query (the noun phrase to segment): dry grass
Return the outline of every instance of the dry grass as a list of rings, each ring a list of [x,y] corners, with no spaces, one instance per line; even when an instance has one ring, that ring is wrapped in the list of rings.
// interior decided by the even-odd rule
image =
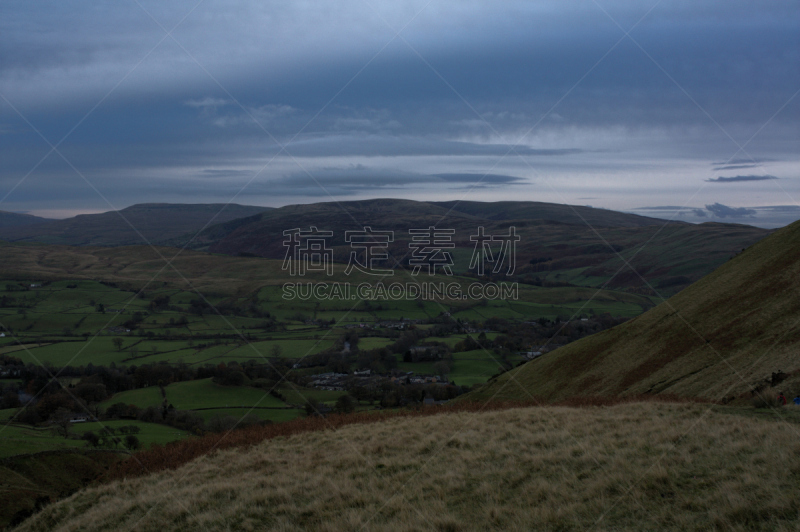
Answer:
[[[800,522],[800,446],[796,426],[710,412],[703,404],[631,403],[602,407],[578,408],[558,406],[392,418],[380,423],[357,424],[272,439],[246,449],[229,449],[202,457],[177,469],[88,489],[50,507],[23,525],[20,530],[392,530],[649,530],[653,529],[796,530]]]
[[[117,463],[102,477],[104,481],[133,477],[179,467],[201,456],[224,449],[251,446],[273,438],[323,430],[336,430],[348,425],[374,423],[396,418],[414,418],[458,412],[481,412],[542,405],[542,401],[533,400],[525,402],[510,402],[494,401],[487,403],[468,401],[458,401],[442,407],[379,411],[365,411],[343,415],[332,414],[325,417],[305,417],[286,422],[261,426],[252,426],[221,434],[213,433],[203,437],[178,440],[162,446],[156,444],[147,450],[136,453],[135,457]],[[557,405],[576,407],[605,406],[634,402],[703,402],[698,399],[690,399],[661,395],[657,396],[614,397],[576,397],[563,401]]]
[[[800,281],[800,222],[795,222],[756,244],[710,274],[655,308],[619,326],[571,343],[501,376],[470,396],[476,400],[495,398],[503,400],[525,399],[531,394],[554,402],[575,395],[671,394],[706,398],[714,401],[749,398],[751,391],[778,370],[791,374],[796,372],[796,380],[786,383],[800,389],[800,359],[796,356],[800,345]],[[781,389],[771,389],[767,392],[774,397]]]

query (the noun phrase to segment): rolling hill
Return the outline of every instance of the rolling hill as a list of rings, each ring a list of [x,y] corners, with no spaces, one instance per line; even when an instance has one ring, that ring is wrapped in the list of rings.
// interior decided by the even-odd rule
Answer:
[[[705,275],[735,254],[769,234],[767,230],[743,225],[712,223],[693,225],[594,208],[533,202],[446,202],[434,203],[395,199],[372,200],[291,205],[275,209],[234,205],[140,204],[115,212],[80,216],[26,226],[0,228],[0,239],[15,242],[114,247],[150,243],[229,255],[283,259],[286,252],[284,230],[313,227],[333,231],[332,245],[335,262],[347,263],[352,249],[345,239],[345,232],[369,226],[375,230],[394,231],[394,242],[389,245],[390,258],[379,267],[407,267],[411,253],[409,230],[434,226],[453,230],[455,273],[467,273],[474,242],[469,239],[483,226],[487,234],[507,234],[511,225],[522,239],[517,246],[515,277],[522,282],[544,286],[573,286],[632,290],[648,296],[671,295]],[[625,262],[632,264],[637,273],[630,271]]]
[[[56,244],[112,246],[143,244],[147,241],[154,244],[189,233],[196,233],[209,224],[245,217],[265,211],[266,207],[245,206],[234,204],[168,204],[155,203],[134,205],[124,209],[98,214],[79,215],[65,220],[52,220],[36,223],[11,225],[2,223],[4,218],[0,215],[0,239],[11,241],[31,241]]]
[[[773,398],[781,389],[792,396],[800,393],[800,287],[800,222],[795,222],[751,247],[704,278],[658,306],[625,324],[570,344],[502,375],[473,394],[475,399],[529,399],[534,396],[549,402],[575,396],[605,396],[647,394],[670,394],[719,400],[747,399],[755,389]]]
[[[28,214],[4,211],[0,211],[0,229],[5,228],[17,227],[33,225],[51,221],[50,219],[40,217]]]
[[[136,530],[160,532],[168,530],[372,530],[376,531],[561,530],[794,530],[798,527],[797,454],[800,450],[794,425],[731,414],[704,404],[631,403],[601,408],[534,407],[482,412],[451,412],[438,415],[408,415],[375,423],[341,425],[320,423],[317,431],[275,437],[249,447],[219,449],[175,469],[167,462],[147,476],[133,476],[83,490],[49,506],[20,525],[19,531],[82,530]],[[168,458],[188,447],[190,442],[169,445],[152,453]],[[147,451],[139,456],[149,466]]]
[[[596,227],[639,227],[664,225],[665,220],[586,206],[568,205],[528,201],[477,202],[473,201],[449,201],[445,202],[430,202],[431,205],[439,206],[456,213],[462,213],[490,220],[540,220],[577,225],[584,225],[589,224]],[[677,224],[682,224],[685,222],[671,222]]]
[[[385,266],[407,265],[409,258],[409,229],[433,226],[455,230],[453,241],[456,246],[454,271],[466,273],[474,244],[470,239],[482,225],[487,234],[507,234],[512,225],[521,239],[518,244],[515,277],[526,282],[546,285],[599,287],[607,282],[609,287],[638,290],[649,295],[673,294],[710,272],[738,252],[769,234],[767,230],[743,225],[711,223],[693,225],[592,208],[531,202],[456,202],[429,203],[406,200],[379,199],[373,200],[288,206],[210,227],[198,236],[193,247],[217,253],[283,259],[286,252],[283,231],[297,227],[334,231],[331,241],[335,260],[346,263],[352,249],[345,241],[345,231],[371,226],[373,230],[392,230],[395,240],[389,247],[390,259]],[[627,260],[645,280],[626,267]]]

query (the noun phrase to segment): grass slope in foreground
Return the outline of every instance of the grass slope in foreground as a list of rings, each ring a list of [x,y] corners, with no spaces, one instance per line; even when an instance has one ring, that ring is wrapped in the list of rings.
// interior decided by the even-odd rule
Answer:
[[[704,278],[648,312],[622,325],[569,344],[505,374],[468,396],[474,399],[530,400],[532,396],[551,401],[574,396],[666,393],[719,400],[745,397],[766,386],[765,381],[774,372],[783,371],[789,378],[777,388],[769,388],[764,392],[772,397],[782,390],[793,396],[800,393],[800,327],[800,222],[795,222],[751,247]]]
[[[596,529],[633,530],[741,529],[796,530],[799,523],[800,492],[796,475],[800,462],[796,426],[721,413],[701,404],[632,403],[602,408],[533,407],[483,413],[454,413],[418,418],[406,418],[269,440],[247,450],[227,450],[195,460],[178,469],[88,489],[44,509],[19,529],[27,531],[62,530],[187,530],[191,529],[352,530],[549,530]]]

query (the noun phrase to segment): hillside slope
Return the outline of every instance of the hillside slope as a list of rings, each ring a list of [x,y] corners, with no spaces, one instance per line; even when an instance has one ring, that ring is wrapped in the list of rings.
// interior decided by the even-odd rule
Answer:
[[[559,204],[529,201],[510,201],[488,202],[463,201],[429,202],[449,210],[491,220],[513,220],[532,219],[579,225],[591,224],[596,227],[631,227],[660,226],[665,224],[666,220],[586,206]],[[686,222],[670,222],[677,225],[682,225]]]
[[[793,530],[800,524],[800,497],[795,476],[800,448],[793,425],[728,414],[701,404],[633,403],[602,408],[532,407],[480,413],[456,413],[398,419],[276,438],[245,450],[230,449],[207,455],[176,469],[86,489],[45,509],[18,528],[22,531],[79,530],[282,530],[462,531],[467,530]]]
[[[15,456],[10,458],[0,459],[0,492],[3,503],[0,507],[0,529],[9,525],[18,524],[47,504],[70,495],[91,482],[108,470],[111,465],[124,457],[123,453],[108,451],[51,451]]]
[[[0,228],[17,227],[38,224],[50,221],[50,219],[40,217],[28,214],[10,212],[6,211],[0,211]]]
[[[159,204],[137,204],[121,210],[97,214],[80,215],[69,219],[44,221],[45,222],[12,227],[0,224],[0,239],[11,241],[32,241],[58,244],[111,246],[141,244],[146,244],[142,236],[152,243],[157,243],[203,229],[208,224],[220,223],[234,219],[253,215],[269,209],[264,207],[216,204]]]
[[[622,325],[565,346],[499,377],[473,394],[474,398],[529,399],[532,395],[549,401],[580,395],[614,395],[664,393],[721,400],[738,397],[765,386],[765,380],[780,370],[790,376],[780,387],[794,395],[800,391],[800,366],[800,245],[800,221],[782,229],[748,249],[706,277],[650,311]]]
[[[710,223],[696,225],[655,219],[600,209],[531,202],[452,202],[434,203],[389,199],[288,206],[210,227],[195,240],[194,247],[218,253],[283,259],[286,253],[284,230],[314,227],[334,232],[330,241],[335,261],[346,263],[352,250],[345,240],[345,232],[369,226],[374,230],[393,231],[394,242],[389,245],[390,260],[384,266],[407,265],[410,255],[409,230],[431,227],[453,230],[455,272],[467,272],[474,242],[469,239],[483,226],[487,234],[507,234],[511,225],[521,239],[517,247],[515,276],[523,282],[563,286],[567,284],[596,287],[611,279],[609,287],[639,290],[653,296],[641,278],[628,272],[617,253],[632,263],[647,281],[661,291],[671,294],[704,276],[736,253],[767,235],[770,231],[745,225]]]

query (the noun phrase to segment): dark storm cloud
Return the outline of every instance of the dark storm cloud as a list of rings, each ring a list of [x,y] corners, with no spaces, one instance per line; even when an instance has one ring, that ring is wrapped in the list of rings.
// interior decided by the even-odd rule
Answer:
[[[491,174],[471,174],[463,173],[461,174],[435,174],[431,177],[439,178],[446,182],[467,183],[480,183],[486,186],[502,184],[512,184],[526,181],[521,178],[512,176]]]
[[[781,227],[800,219],[800,206],[792,205],[783,205],[743,207],[734,208],[719,203],[715,203],[704,208],[667,206],[661,207],[653,207],[633,209],[633,213],[639,213],[643,210],[647,211],[647,215],[664,219],[675,219],[676,214],[683,220],[696,223],[708,222],[712,218],[724,219],[724,222],[743,223],[764,228],[776,228]]]
[[[225,169],[204,169],[197,175],[200,177],[208,178],[251,177],[254,173],[249,170]]]
[[[735,165],[721,166],[713,168],[714,171],[721,171],[734,170],[745,169],[756,168],[762,166],[759,164],[742,164],[740,165]]]
[[[704,206],[709,211],[716,217],[721,218],[736,218],[751,217],[755,215],[757,211],[756,210],[742,207],[734,208],[718,203]]]
[[[745,182],[759,181],[770,180],[775,180],[779,178],[771,175],[737,175],[739,176],[727,177],[710,178],[705,181],[709,182],[722,183]]]
[[[585,151],[577,148],[549,149],[536,149],[525,146],[516,146],[508,144],[482,144],[473,142],[455,141],[434,138],[381,136],[373,135],[330,135],[322,138],[299,141],[288,144],[285,149],[294,156],[311,157],[319,157],[349,155],[376,156],[503,156],[513,152],[524,156],[544,157],[574,155]]]
[[[634,210],[657,211],[664,211],[677,210],[681,210],[687,208],[684,206],[649,206],[645,207],[639,207]]]
[[[283,195],[309,195],[313,196],[334,195],[353,195],[367,190],[386,189],[401,189],[405,187],[436,186],[446,186],[450,184],[464,184],[483,187],[494,187],[502,185],[518,184],[525,182],[523,178],[505,175],[487,174],[489,175],[464,173],[458,174],[438,174],[432,175],[388,169],[373,168],[357,165],[352,167],[342,168],[329,167],[296,172],[256,186],[263,186],[272,193]]]
[[[757,158],[753,159],[749,158],[734,158],[730,160],[722,162],[715,162],[711,164],[714,166],[739,165],[757,165],[766,162],[774,162],[778,159],[766,158]]]
[[[800,206],[794,205],[778,205],[774,206],[759,207],[759,209],[767,212],[782,213],[800,213]]]

